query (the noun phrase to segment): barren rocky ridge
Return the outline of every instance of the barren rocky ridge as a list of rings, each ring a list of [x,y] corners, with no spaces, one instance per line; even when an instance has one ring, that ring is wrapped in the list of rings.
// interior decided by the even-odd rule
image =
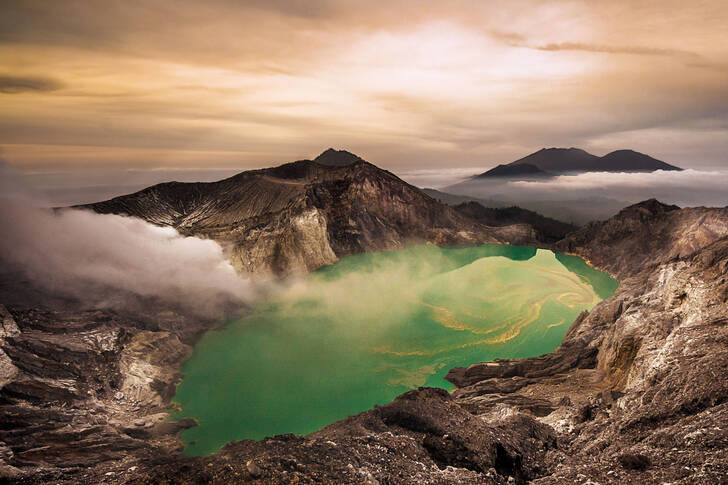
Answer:
[[[428,242],[443,245],[467,245],[497,242],[538,244],[538,235],[529,224],[513,224],[501,227],[492,227],[479,223],[448,206],[441,204],[395,176],[345,151],[327,150],[315,160],[302,160],[267,169],[244,172],[222,181],[210,183],[168,183],[156,185],[136,193],[83,207],[102,213],[124,214],[139,217],[154,224],[171,226],[182,233],[215,239],[230,250],[230,259],[235,267],[245,272],[285,274],[312,271],[346,256],[363,252],[396,249],[408,244]]]

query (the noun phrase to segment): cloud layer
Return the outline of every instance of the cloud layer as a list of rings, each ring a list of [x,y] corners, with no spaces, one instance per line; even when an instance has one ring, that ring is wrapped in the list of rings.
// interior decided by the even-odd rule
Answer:
[[[53,91],[61,88],[62,86],[58,81],[51,79],[35,77],[26,77],[0,76],[0,93],[11,94],[20,93],[28,91],[36,91],[40,92],[49,91]]]
[[[598,172],[575,175],[566,175],[539,181],[524,181],[508,183],[505,190],[517,196],[521,194],[525,197],[531,198],[554,199],[563,198],[565,193],[571,196],[597,196],[610,197],[631,202],[635,202],[651,198],[656,198],[662,201],[683,206],[695,206],[699,205],[723,207],[728,205],[728,171],[701,171],[689,169],[684,171],[658,171],[650,173],[602,173]]]
[[[483,179],[468,181],[452,187],[444,187],[444,191],[486,199],[504,204],[515,204],[541,212],[552,217],[581,224],[591,220],[609,217],[625,206],[654,197],[664,203],[676,204],[682,207],[695,206],[728,207],[728,171],[703,171],[690,169],[682,171],[659,171],[648,173],[611,173],[599,172],[559,176],[535,181],[504,181],[500,179]]]
[[[99,169],[245,169],[314,156],[329,145],[348,149],[394,172],[441,167],[487,167],[513,160],[544,146],[579,146],[598,154],[629,147],[683,167],[718,168],[725,165],[728,109],[728,46],[721,37],[728,19],[728,6],[721,0],[702,1],[688,9],[679,1],[547,2],[528,0],[487,2],[460,0],[421,2],[394,0],[379,8],[364,0],[307,2],[163,1],[132,2],[20,0],[4,4],[0,22],[0,98],[0,143],[8,160],[30,172]]]

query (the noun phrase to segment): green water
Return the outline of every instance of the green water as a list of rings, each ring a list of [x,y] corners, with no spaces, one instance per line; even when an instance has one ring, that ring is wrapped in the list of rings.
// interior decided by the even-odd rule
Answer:
[[[283,433],[305,434],[350,415],[387,402],[408,389],[425,385],[453,389],[443,378],[450,368],[493,359],[535,356],[555,350],[576,315],[614,292],[618,283],[576,257],[528,247],[488,245],[464,249],[444,249],[428,245],[401,250],[348,257],[289,286],[254,308],[251,314],[203,337],[182,370],[185,375],[174,400],[180,405],[179,417],[195,417],[200,425],[183,432],[187,455],[200,455],[214,452],[227,442],[245,438],[257,439]]]

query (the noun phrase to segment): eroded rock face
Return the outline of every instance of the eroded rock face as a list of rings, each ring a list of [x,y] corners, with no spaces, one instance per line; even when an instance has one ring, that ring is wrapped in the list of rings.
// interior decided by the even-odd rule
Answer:
[[[0,305],[0,345],[5,342],[6,337],[12,337],[20,333],[20,331],[11,313],[2,305]],[[19,371],[4,351],[0,347],[0,389],[12,381],[17,375]]]
[[[230,443],[214,456],[199,458],[182,458],[175,432],[194,423],[171,424],[164,421],[177,371],[195,339],[208,325],[159,309],[151,318],[102,311],[24,308],[16,301],[6,301],[7,312],[19,329],[4,337],[0,345],[13,368],[0,392],[0,473],[19,483],[333,483],[590,483],[722,483],[728,474],[728,236],[724,232],[728,219],[725,209],[677,209],[650,201],[626,209],[613,219],[585,227],[556,246],[584,256],[620,277],[618,293],[578,317],[555,353],[529,359],[501,360],[453,369],[448,378],[458,386],[451,395],[437,389],[421,389],[403,394],[391,403],[343,420],[302,438],[291,435]],[[363,233],[351,239],[338,229],[340,248],[367,240]],[[311,218],[325,217],[327,224],[346,224],[317,209]],[[16,288],[0,284],[0,294],[7,300]],[[350,197],[373,190],[365,181]],[[322,208],[347,205],[346,198]]]
[[[591,222],[555,244],[554,249],[563,252],[574,253],[590,261],[593,265],[611,273],[620,279],[634,275],[648,266],[655,265],[677,258],[686,257],[716,240],[728,234],[728,208],[719,209],[702,207],[681,209],[676,206],[662,204],[658,201],[652,199],[623,209],[619,214],[606,221]]]
[[[164,456],[179,448],[177,432],[192,422],[169,423],[167,410],[178,378],[178,368],[189,354],[195,333],[199,334],[214,323],[191,320],[167,311],[156,313],[150,307],[144,319],[107,310],[83,310],[80,303],[68,302],[54,309],[26,308],[21,302],[27,281],[14,280],[13,292],[4,287],[0,294],[13,303],[0,308],[0,315],[6,334],[0,341],[0,481],[4,479],[19,483],[47,483],[58,480],[84,484],[83,472],[87,469],[111,463],[121,466],[137,461],[142,456]],[[179,334],[188,340],[185,344],[169,328],[185,328]]]

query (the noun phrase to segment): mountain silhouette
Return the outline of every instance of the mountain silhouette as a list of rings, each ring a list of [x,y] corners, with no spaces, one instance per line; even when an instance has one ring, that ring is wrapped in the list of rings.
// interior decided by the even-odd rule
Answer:
[[[558,175],[563,173],[604,172],[650,172],[658,170],[668,170],[673,171],[682,169],[633,150],[616,150],[602,157],[597,156],[577,148],[544,148],[527,156],[508,164],[502,164],[473,178],[494,178],[498,177],[517,178],[530,178],[536,176]]]

